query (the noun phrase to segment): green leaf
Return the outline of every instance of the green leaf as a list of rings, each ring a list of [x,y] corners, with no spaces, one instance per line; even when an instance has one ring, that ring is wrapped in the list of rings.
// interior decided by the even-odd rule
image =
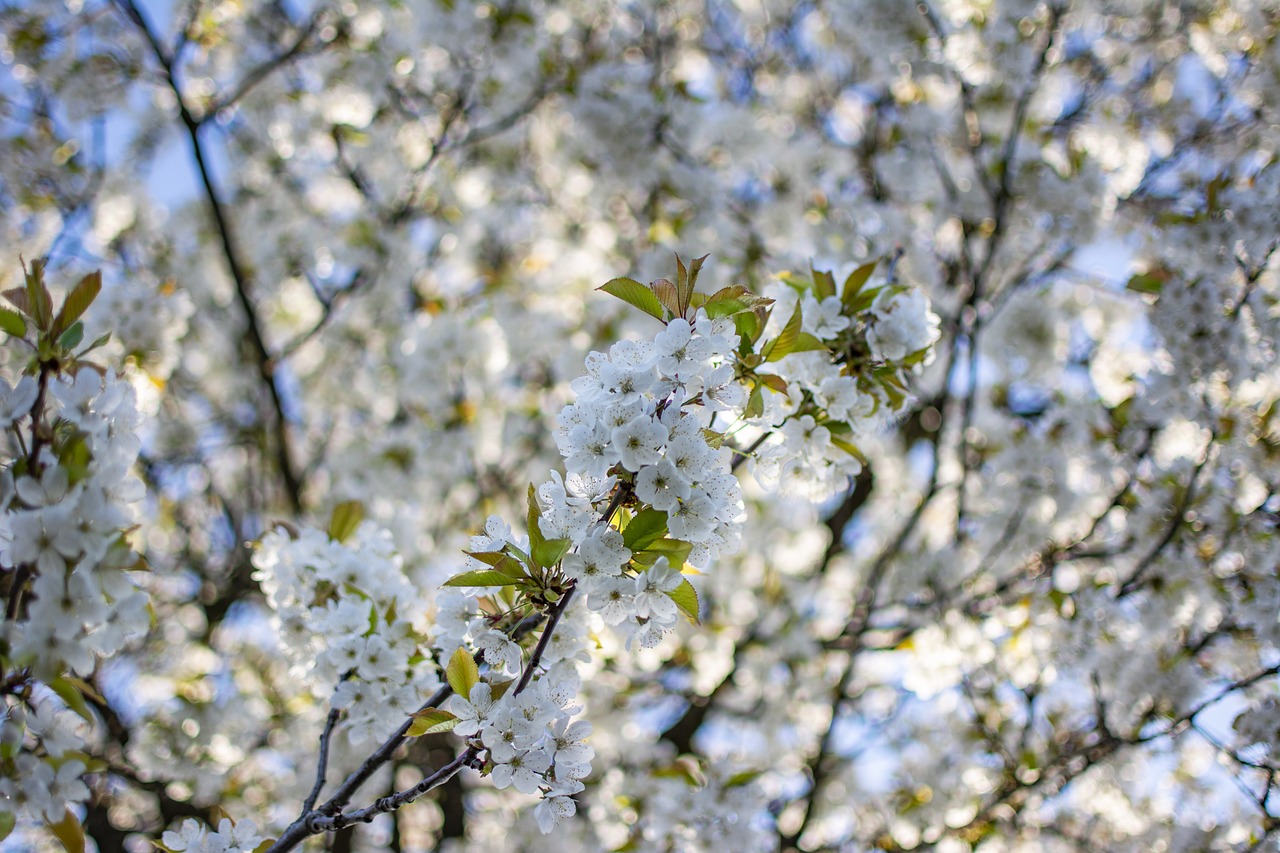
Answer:
[[[761,416],[763,413],[763,394],[762,392],[763,384],[756,384],[750,394],[743,413],[744,418],[752,418]]]
[[[1158,295],[1169,277],[1168,273],[1162,269],[1136,274],[1129,279],[1126,286],[1129,290],[1141,293]]]
[[[786,394],[788,390],[788,385],[782,377],[774,374],[757,374],[757,376],[762,383],[773,391],[780,393]]]
[[[705,255],[691,261],[687,270],[683,288],[678,287],[680,306],[680,315],[683,316],[687,311],[696,288],[696,283],[702,266],[710,255]]]
[[[845,280],[841,296],[842,302],[846,309],[852,309],[856,298],[869,279],[878,262],[874,260],[855,269]]]
[[[463,572],[453,576],[443,583],[442,586],[449,587],[492,587],[514,585],[520,582],[520,578],[503,572],[491,570],[473,570]]]
[[[744,311],[749,311],[758,306],[762,308],[772,304],[773,300],[758,296],[742,285],[731,285],[717,291],[705,300],[703,306],[710,318],[724,317],[737,315]]]
[[[55,823],[46,820],[46,824],[68,853],[83,853],[85,849],[83,827],[72,811],[67,809],[62,819]]]
[[[463,552],[492,567],[498,572],[518,581],[526,577],[525,570],[520,562],[504,552]]]
[[[758,314],[754,311],[741,311],[732,314],[736,331],[741,337],[740,351],[750,352],[750,346],[757,338],[762,325]]]
[[[464,550],[464,553],[487,565],[495,567],[499,565],[504,559],[511,559],[505,552],[501,551],[480,552],[468,551]]]
[[[83,277],[67,296],[54,321],[52,332],[56,336],[61,336],[64,330],[69,330],[91,305],[101,290],[101,271],[96,271]]]
[[[26,277],[26,294],[31,316],[37,327],[43,331],[49,330],[53,319],[52,312],[52,298],[43,280],[45,262],[41,259],[34,260]]]
[[[11,288],[0,293],[20,311],[23,316],[31,317],[31,310],[27,292],[24,288]]]
[[[83,356],[104,345],[110,340],[111,332],[107,332],[101,335],[88,345],[79,355]]]
[[[75,750],[65,750],[59,757],[45,756],[44,760],[57,770],[70,761],[79,761],[84,765],[86,773],[93,773],[105,771],[108,766],[104,760],[96,758],[83,751]]]
[[[16,814],[13,812],[0,812],[0,842],[2,842],[10,835],[16,824]]]
[[[333,509],[328,527],[328,534],[331,540],[341,543],[346,541],[356,531],[364,516],[363,504],[359,501],[353,500],[337,504]]]
[[[479,681],[479,673],[478,668],[472,656],[464,647],[460,647],[453,654],[446,668],[446,677],[449,684],[457,695],[465,699],[469,699],[471,690]]]
[[[799,341],[801,333],[802,317],[801,305],[797,303],[795,311],[778,337],[769,342],[762,351],[767,361],[772,362],[777,361],[794,351]]]
[[[872,305],[879,293],[885,289],[885,285],[862,290],[849,302],[844,305],[843,313],[848,314],[857,314],[866,310]]]
[[[633,556],[633,560],[637,565],[646,566],[652,565],[661,557],[666,557],[670,565],[678,570],[687,560],[692,548],[692,543],[674,539],[664,538],[650,544],[645,548]]]
[[[722,299],[715,302],[708,302],[704,307],[708,316],[713,319],[718,318],[736,316],[749,309],[750,305],[739,299]]]
[[[95,718],[78,686],[71,679],[64,677],[52,679],[48,684],[70,709],[91,724],[95,723]]]
[[[9,335],[13,337],[21,338],[25,336],[26,330],[26,323],[22,316],[18,313],[4,308],[0,308],[0,329]]]
[[[419,737],[425,735],[447,732],[453,729],[459,722],[458,718],[448,711],[436,708],[429,708],[418,712],[413,715],[413,721],[406,733],[406,737]]]
[[[898,363],[905,367],[912,367],[924,363],[933,350],[931,346],[927,346],[923,348],[907,355]]]
[[[58,337],[59,346],[68,350],[74,349],[83,339],[84,329],[83,323],[77,321]]]
[[[863,454],[857,446],[845,439],[832,433],[830,440],[832,444],[857,459],[861,464],[865,466],[869,464],[867,457]]]
[[[849,435],[852,431],[852,427],[847,423],[842,421],[826,420],[821,422],[822,426],[826,427],[831,435]]]
[[[810,333],[801,332],[793,349],[792,352],[819,351],[829,351],[829,347],[820,339]]]
[[[514,679],[498,682],[491,682],[491,698],[494,703],[502,698],[517,681]]]
[[[544,568],[548,568],[557,565],[571,547],[572,543],[570,539],[554,539],[541,542],[532,549],[532,555],[536,563]]]
[[[544,565],[537,560],[536,552],[544,542],[545,538],[540,527],[541,510],[537,500],[535,489],[531,482],[528,488],[527,497],[527,532],[529,539],[530,555],[538,565]]]
[[[677,297],[678,302],[683,304],[685,301],[685,293],[692,293],[692,288],[689,283],[689,272],[677,252],[676,259],[678,268],[676,285]]]
[[[836,295],[835,283],[833,275],[830,271],[819,271],[811,265],[811,270],[814,286],[815,297],[820,301],[823,299]]]
[[[729,788],[737,787],[749,784],[762,775],[762,771],[742,771],[732,775],[724,782],[723,788]]]
[[[65,676],[65,680],[77,688],[82,695],[95,702],[101,705],[106,705],[106,700],[99,691],[86,681],[81,678],[73,676]]]
[[[59,460],[63,467],[67,469],[69,485],[75,485],[88,477],[92,456],[88,445],[87,436],[83,434],[77,434],[63,445],[59,452]]]
[[[679,314],[679,296],[676,286],[666,279],[662,278],[650,283],[649,287],[661,303],[673,316]]]
[[[517,546],[511,543],[507,543],[504,547],[504,549],[522,563],[528,565],[531,561],[531,557]]]
[[[646,508],[634,517],[623,532],[624,545],[634,553],[642,550],[660,539],[666,533],[668,517],[665,512],[652,508]]]
[[[692,756],[682,756],[674,761],[671,765],[654,770],[650,774],[657,778],[678,779],[684,780],[691,787],[701,787],[706,781]]]
[[[694,588],[686,577],[675,590],[665,593],[689,619],[693,624],[698,624],[699,618],[699,604],[697,594]]]
[[[615,296],[655,318],[661,320],[665,320],[662,306],[654,292],[637,281],[629,278],[614,278],[597,289]]]

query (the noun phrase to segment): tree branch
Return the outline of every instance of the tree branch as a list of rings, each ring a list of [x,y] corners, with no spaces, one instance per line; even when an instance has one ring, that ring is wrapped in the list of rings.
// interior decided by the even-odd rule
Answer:
[[[245,316],[247,337],[253,352],[258,374],[268,393],[274,412],[273,418],[276,449],[276,463],[290,508],[296,512],[301,510],[302,484],[292,459],[287,420],[282,395],[275,378],[276,360],[268,350],[257,312],[251,296],[251,280],[236,244],[224,206],[217,193],[208,164],[206,151],[200,135],[202,121],[193,116],[185,101],[172,60],[160,43],[150,24],[133,0],[113,0],[128,19],[134,23],[151,47],[153,53],[177,102],[180,116],[190,142],[206,201],[215,224],[229,272],[233,280],[237,297]]]

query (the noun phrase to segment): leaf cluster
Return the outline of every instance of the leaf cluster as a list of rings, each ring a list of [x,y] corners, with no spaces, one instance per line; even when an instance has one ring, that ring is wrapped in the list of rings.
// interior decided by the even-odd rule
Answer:
[[[24,342],[32,351],[33,357],[27,369],[32,375],[43,369],[75,373],[80,367],[89,367],[101,374],[106,371],[101,365],[84,360],[87,354],[107,343],[111,333],[106,333],[77,351],[83,340],[85,328],[81,319],[101,291],[101,272],[96,271],[83,276],[68,293],[61,306],[55,313],[51,294],[45,283],[45,259],[35,259],[29,267],[24,265],[24,286],[7,290],[0,293],[16,310],[0,307],[0,329],[12,339]]]

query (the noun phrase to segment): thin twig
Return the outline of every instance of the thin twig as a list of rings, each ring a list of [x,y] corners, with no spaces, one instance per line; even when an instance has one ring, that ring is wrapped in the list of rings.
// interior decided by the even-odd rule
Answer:
[[[303,811],[308,812],[312,811],[324,785],[327,768],[330,744],[333,732],[341,712],[339,708],[331,708],[327,717],[325,726],[320,738],[315,781],[312,789],[304,802]]]
[[[234,105],[275,71],[304,53],[308,47],[308,42],[317,29],[321,16],[317,14],[311,17],[307,24],[299,33],[291,45],[279,54],[267,60],[248,72],[244,78],[225,96],[213,102],[201,116],[198,121],[202,124],[222,110]]]
[[[426,793],[445,782],[477,758],[479,750],[473,746],[467,748],[454,759],[410,788],[390,796],[380,798],[368,807],[352,812],[326,816],[315,813],[305,823],[309,834],[338,830],[354,824],[370,822],[378,815],[393,811],[416,800]],[[270,850],[281,849],[278,841]]]

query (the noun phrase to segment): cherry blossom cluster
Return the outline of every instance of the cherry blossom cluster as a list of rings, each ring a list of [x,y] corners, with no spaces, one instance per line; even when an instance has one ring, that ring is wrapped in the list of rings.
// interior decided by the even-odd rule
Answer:
[[[256,824],[251,820],[245,819],[234,823],[228,818],[221,818],[215,831],[198,820],[189,818],[184,820],[178,830],[166,831],[157,847],[170,853],[248,853],[257,849],[263,841]]]
[[[869,419],[879,409],[901,408],[906,402],[905,374],[929,359],[938,321],[919,292],[885,285],[855,300],[871,269],[864,267],[848,298],[803,296],[784,307],[791,318],[771,339],[761,342],[770,301],[730,287],[694,303],[697,261],[691,275],[680,265],[680,285],[657,281],[647,289],[630,280],[616,280],[605,288],[665,323],[650,341],[618,341],[606,352],[587,355],[584,374],[570,384],[577,398],[559,413],[556,438],[567,469],[531,491],[527,536],[515,533],[498,517],[490,517],[482,533],[472,538],[464,571],[445,584],[462,590],[441,595],[434,637],[439,657],[469,665],[471,653],[488,665],[487,679],[455,687],[447,723],[484,755],[484,765],[497,785],[543,796],[536,815],[544,833],[576,809],[571,799],[589,770],[586,722],[570,723],[577,682],[574,660],[585,658],[585,618],[627,630],[628,646],[655,647],[674,626],[681,612],[696,619],[697,595],[681,572],[686,562],[701,568],[740,545],[744,506],[725,433],[748,423],[781,428],[785,446],[794,431],[843,420],[843,433],[853,431],[848,422]],[[510,616],[522,612],[520,595],[562,616],[527,664]],[[521,672],[531,691],[505,691]],[[775,417],[765,417],[764,391],[781,400],[768,407]],[[857,449],[845,442],[839,451],[856,463]],[[768,359],[780,373],[755,372]],[[536,680],[527,681],[535,664],[546,669]],[[859,381],[863,364],[874,381]],[[810,461],[810,454],[800,452],[793,464]],[[861,363],[848,367],[854,352],[862,353]],[[897,381],[897,394],[882,390]]]
[[[3,686],[0,740],[9,747],[0,754],[0,818],[10,820],[15,812],[56,824],[69,819],[68,806],[87,800],[90,791],[80,778],[92,763],[84,752],[77,716],[93,720],[85,698],[97,696],[86,680],[100,658],[117,654],[130,638],[144,634],[149,626],[148,598],[129,574],[142,566],[127,539],[144,486],[130,472],[140,452],[140,418],[132,385],[83,357],[100,342],[79,350],[84,328],[79,319],[101,288],[96,274],[83,278],[56,313],[43,279],[43,264],[37,261],[26,274],[27,288],[4,293],[18,311],[0,310],[9,345],[18,356],[35,355],[15,382],[0,377],[0,429],[5,432],[0,459],[0,569],[8,578],[8,600],[0,634],[0,682]]]
[[[872,264],[857,269],[845,282],[843,295],[835,295],[828,273],[815,272],[812,282],[790,277],[765,289],[764,294],[774,300],[773,318],[798,317],[800,334],[813,337],[811,346],[788,353],[771,366],[787,393],[763,396],[763,410],[751,423],[774,434],[752,459],[752,472],[765,483],[779,483],[783,489],[817,499],[829,496],[860,472],[864,460],[856,444],[858,438],[875,432],[905,410],[911,398],[907,390],[910,377],[933,360],[932,346],[940,337],[939,320],[922,291],[889,283],[876,287],[866,287]],[[784,329],[775,318],[769,328]]]
[[[448,709],[458,719],[453,731],[485,751],[487,774],[497,789],[512,787],[524,794],[541,794],[541,801],[534,811],[542,833],[551,833],[560,821],[577,813],[573,795],[585,789],[581,780],[589,776],[594,749],[584,741],[591,735],[591,723],[572,718],[583,709],[572,702],[579,684],[572,664],[552,670],[530,682],[525,691],[505,690],[512,682],[499,682],[503,694],[495,696],[495,683],[479,680],[465,697],[456,694],[449,700]]]
[[[524,691],[516,686],[524,668],[524,651],[512,630],[502,630],[506,615],[493,607],[498,588],[468,588],[440,593],[433,640],[438,660],[469,661],[473,648],[488,668],[473,684],[466,679],[454,686],[467,688],[451,697],[445,708],[457,719],[448,721],[453,731],[481,750],[489,776],[498,789],[512,787],[524,794],[540,793],[542,798],[534,812],[544,834],[577,811],[572,795],[582,790],[594,751],[584,740],[591,734],[591,724],[571,719],[583,709],[574,702],[581,683],[576,665],[589,659],[590,613],[581,601],[570,602],[546,640],[537,663],[542,671],[531,674]],[[531,550],[527,539],[516,535],[499,517],[489,517],[483,531],[470,540],[471,554],[496,553],[510,546],[523,553]],[[488,567],[472,555],[466,565],[473,570]]]
[[[586,360],[587,373],[571,384],[578,397],[559,414],[557,439],[566,465],[566,478],[557,475],[539,487],[542,533],[549,538],[568,539],[576,549],[563,560],[562,571],[584,591],[588,605],[610,625],[625,625],[644,648],[654,646],[675,622],[679,611],[668,595],[682,583],[680,568],[661,555],[632,576],[627,567],[634,554],[619,531],[597,520],[622,476],[641,505],[665,514],[666,531],[672,539],[690,544],[687,561],[702,568],[722,553],[733,553],[740,542],[743,505],[739,484],[730,469],[731,451],[708,445],[707,431],[719,413],[735,413],[746,397],[735,376],[732,358],[740,340],[728,318],[712,319],[700,310],[691,322],[675,317],[652,341],[615,343],[607,354],[593,353]]]
[[[101,727],[89,750],[129,761],[96,777],[82,820],[101,848],[215,804],[253,815],[269,836],[306,785],[316,749],[314,704],[288,697],[282,654],[263,654],[258,589],[243,582],[241,545],[278,514],[309,511],[330,495],[367,501],[393,531],[431,625],[421,646],[440,668],[462,647],[492,686],[552,667],[597,630],[579,694],[597,753],[573,822],[540,842],[524,837],[515,791],[454,790],[431,806],[343,834],[352,849],[475,847],[488,850],[755,849],[714,829],[738,816],[779,849],[1116,850],[1267,848],[1280,834],[1277,712],[1280,318],[1277,2],[1108,3],[1091,0],[606,3],[170,3],[25,0],[0,17],[0,72],[8,81],[0,133],[0,237],[11,254],[49,252],[60,265],[97,257],[129,286],[102,294],[148,425],[146,470],[158,493],[136,539],[148,542],[156,628],[146,650],[100,668],[92,680],[121,724]],[[646,266],[693,239],[709,242],[741,281],[762,282],[772,265],[904,250],[902,267],[935,299],[945,364],[907,383],[919,343],[936,335],[929,310],[907,290],[865,287],[848,302],[825,282],[787,280],[771,289],[773,316],[733,316],[742,424],[717,419],[704,444],[802,497],[844,493],[819,526],[801,501],[768,499],[743,481],[750,520],[737,556],[692,581],[713,627],[622,655],[638,580],[687,562],[658,495],[661,462],[632,471],[616,460],[593,481],[568,473],[541,490],[555,452],[544,410],[617,327],[580,288],[626,262]],[[63,716],[69,680],[15,703],[0,740],[39,766],[5,793],[24,797],[84,764],[38,717]],[[541,512],[536,527],[471,550],[478,587],[433,587],[442,552],[491,511],[520,529],[505,485],[531,477]],[[730,747],[768,760],[767,772],[709,815],[666,753],[716,755]],[[181,351],[157,338],[182,325],[153,294],[171,276],[195,307]],[[617,598],[594,612],[584,599],[596,551],[619,563]],[[361,806],[431,750],[424,742],[381,763]],[[341,731],[326,785],[363,759]],[[560,530],[553,504],[584,501],[581,531]],[[167,159],[194,180],[154,181],[156,154]],[[15,384],[30,355],[18,345],[0,364]],[[24,620],[35,597],[33,565],[15,611]],[[689,601],[686,580],[648,606]],[[663,315],[694,324],[698,302]],[[929,402],[904,407],[902,383]],[[175,130],[190,156],[168,158]],[[9,844],[41,846],[24,828]],[[136,339],[160,357],[134,360]]]
[[[604,624],[625,630],[628,647],[654,648],[682,615],[697,620],[698,595],[684,574],[686,564],[702,568],[741,546],[744,503],[732,460],[753,452],[732,447],[742,429],[762,432],[759,448],[778,426],[784,434],[800,425],[870,416],[879,407],[901,406],[907,393],[882,394],[887,359],[897,358],[899,373],[924,360],[937,331],[926,302],[905,289],[882,287],[859,303],[834,298],[785,306],[791,319],[768,336],[771,302],[735,285],[705,297],[693,289],[701,260],[688,269],[681,263],[678,285],[616,279],[605,288],[663,322],[652,340],[622,341],[586,357],[585,373],[570,383],[577,399],[559,413],[556,437],[566,468],[529,492],[527,525],[516,531],[496,515],[470,540],[463,571],[447,580],[429,607],[408,579],[389,533],[364,520],[358,503],[336,506],[328,530],[278,528],[257,543],[252,562],[294,675],[308,681],[318,697],[333,689],[332,705],[355,744],[396,731],[391,740],[453,730],[468,746],[453,765],[479,768],[499,788],[541,797],[534,814],[544,834],[577,811],[575,799],[591,769],[590,723],[579,718],[580,663],[591,660],[587,642]],[[808,350],[839,380],[810,382],[798,373],[819,369],[794,355]],[[856,351],[877,372],[868,384],[844,367]],[[749,795],[726,783],[706,797],[735,800]],[[360,809],[347,816],[317,813],[317,820],[359,819]],[[860,409],[844,398],[860,393],[871,401]],[[314,831],[304,810],[297,832]],[[395,807],[389,798],[370,807],[375,812]],[[845,442],[840,450],[855,459],[857,450]],[[409,803],[420,791],[397,794]]]
[[[274,613],[273,624],[295,676],[306,679],[318,696],[332,695],[332,707],[346,710],[345,725],[352,744],[380,737],[397,726],[440,686],[433,669],[422,657],[426,625],[413,621],[414,613],[421,615],[420,596],[407,579],[389,533],[366,520],[342,540],[315,528],[303,528],[295,534],[278,528],[262,538],[253,556],[255,575]]]
[[[143,496],[143,484],[129,473],[141,447],[135,431],[139,424],[133,387],[111,374],[103,376],[86,367],[73,376],[48,377],[44,413],[37,429],[23,429],[22,443],[36,450],[34,463],[8,483],[0,526],[0,561],[7,567],[34,567],[33,580],[25,617],[5,623],[10,659],[42,678],[53,678],[67,668],[82,676],[92,671],[96,656],[115,654],[129,637],[147,630],[146,597],[126,574],[138,561],[122,536],[133,520],[132,505]],[[6,416],[20,408],[30,409],[39,393],[36,380],[27,375],[11,388],[0,384]],[[39,433],[52,433],[54,442],[40,442]],[[14,419],[6,417],[6,426],[13,431]]]
[[[759,826],[753,824],[750,816],[764,813],[768,805],[758,786],[753,784],[757,773],[733,773],[725,766],[691,766],[685,757],[672,768],[642,776],[643,784],[632,796],[643,799],[643,820],[632,832],[634,849],[648,851],[676,850],[704,853],[723,850],[758,851],[773,849],[773,838],[766,835],[763,844]]]
[[[21,703],[9,702],[0,721],[0,742],[10,750],[18,746],[17,755],[4,760],[0,781],[0,820],[10,825],[19,816],[45,820],[56,823],[64,819],[69,806],[87,801],[90,792],[82,778],[87,769],[81,719],[71,712],[47,689],[39,689],[40,699],[29,696]]]

